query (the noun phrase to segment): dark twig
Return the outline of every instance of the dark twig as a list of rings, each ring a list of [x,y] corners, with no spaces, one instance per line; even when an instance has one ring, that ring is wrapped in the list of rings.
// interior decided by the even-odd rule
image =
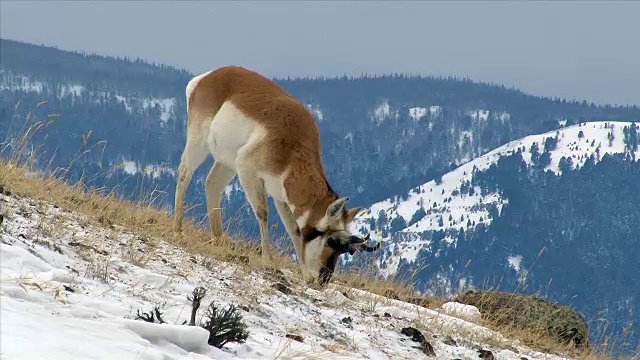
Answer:
[[[156,322],[161,324],[166,323],[162,318],[162,314],[157,306],[156,306],[149,312],[142,312],[141,314],[140,310],[137,310],[135,319],[144,321],[152,323],[156,323]]]
[[[201,300],[203,299],[206,294],[206,290],[202,287],[196,287],[193,291],[191,296],[187,295],[187,300],[192,303],[192,309],[191,316],[189,324],[191,326],[196,326],[195,320],[197,312],[201,304]]]

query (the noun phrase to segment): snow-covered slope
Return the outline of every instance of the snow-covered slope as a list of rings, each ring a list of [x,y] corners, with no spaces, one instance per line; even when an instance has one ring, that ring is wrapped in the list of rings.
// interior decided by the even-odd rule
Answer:
[[[0,194],[0,211],[4,218],[0,226],[1,248],[1,351],[3,359],[55,360],[122,359],[293,359],[309,358],[344,359],[413,359],[426,357],[417,343],[401,332],[403,328],[411,326],[422,328],[438,359],[478,358],[480,349],[489,350],[500,359],[540,358],[555,359],[559,357],[532,351],[481,325],[475,308],[449,302],[438,311],[380,297],[364,291],[337,288],[334,284],[323,290],[310,290],[286,272],[277,278],[246,270],[236,264],[209,261],[160,240],[144,238],[129,230],[118,227],[102,227],[80,214],[67,212],[52,204]],[[210,333],[197,326],[182,325],[190,317],[190,303],[187,299],[197,285],[208,291],[202,302],[205,308],[213,299],[220,305],[238,304],[250,333],[245,343],[230,343],[219,349],[206,344]],[[164,325],[133,319],[137,311],[148,311],[157,305],[163,313]],[[278,291],[273,286],[276,281],[288,283],[288,291]],[[287,333],[302,336],[290,338]]]
[[[535,142],[541,154],[544,150],[546,138],[557,139],[556,149],[550,151],[551,160],[546,169],[560,174],[560,162],[563,157],[570,158],[574,168],[581,166],[593,154],[596,162],[606,153],[625,153],[623,128],[632,124],[627,122],[589,122],[515,140],[469,162],[442,176],[441,180],[428,182],[412,189],[404,201],[399,197],[391,198],[374,204],[360,215],[353,223],[352,229],[363,233],[372,232],[372,237],[387,241],[386,252],[380,259],[378,263],[384,274],[394,274],[401,259],[411,262],[415,260],[419,250],[424,248],[428,249],[430,242],[420,237],[420,233],[427,230],[437,230],[450,231],[444,239],[450,242],[455,242],[455,235],[460,228],[474,227],[481,223],[487,224],[491,222],[490,212],[492,208],[499,214],[506,200],[497,193],[481,194],[477,187],[470,191],[460,192],[461,185],[471,180],[474,169],[481,171],[487,169],[502,156],[509,155],[520,149],[527,164],[531,163],[532,153],[530,149]],[[396,220],[396,224],[402,224],[400,229],[394,229],[402,235],[401,240],[390,241],[392,235],[377,233],[371,229],[372,221],[378,221],[382,215],[390,223],[401,215],[406,224]],[[420,209],[424,210],[423,217],[419,219]],[[640,151],[636,151],[635,157],[640,159]],[[381,266],[383,259],[387,266]]]

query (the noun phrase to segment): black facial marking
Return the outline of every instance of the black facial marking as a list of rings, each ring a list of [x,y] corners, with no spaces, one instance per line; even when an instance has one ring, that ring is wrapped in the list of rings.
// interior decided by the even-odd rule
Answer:
[[[308,242],[313,240],[318,237],[324,235],[325,233],[314,228],[310,226],[305,226],[301,231],[301,235],[302,239],[304,242]]]
[[[339,253],[343,253],[347,251],[348,249],[348,245],[341,242],[340,240],[333,238],[330,237],[327,241],[327,246],[335,250]]]

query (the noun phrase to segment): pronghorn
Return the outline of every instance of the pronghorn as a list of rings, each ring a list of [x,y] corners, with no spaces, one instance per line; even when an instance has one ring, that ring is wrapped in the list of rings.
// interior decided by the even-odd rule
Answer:
[[[212,235],[218,237],[223,234],[220,203],[224,189],[236,174],[259,224],[263,265],[268,266],[272,260],[269,248],[267,218],[267,194],[273,198],[279,216],[292,240],[305,282],[327,283],[331,278],[338,258],[341,254],[362,251],[371,252],[380,248],[380,242],[372,247],[364,244],[368,237],[362,238],[350,233],[348,227],[361,208],[346,209],[347,197],[340,197],[328,183],[321,157],[321,145],[318,127],[310,110],[276,83],[253,71],[241,67],[229,66],[207,72],[191,79],[186,86],[186,96],[188,117],[186,144],[182,154],[175,194],[175,230],[180,232],[184,213],[184,197],[193,174],[210,153],[215,161],[206,179],[206,202]]]

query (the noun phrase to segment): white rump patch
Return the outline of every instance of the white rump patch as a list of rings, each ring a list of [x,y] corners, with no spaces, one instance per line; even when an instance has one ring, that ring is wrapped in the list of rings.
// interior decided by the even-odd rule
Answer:
[[[192,93],[197,85],[201,79],[211,73],[213,70],[194,77],[188,82],[188,83],[186,87],[186,94],[187,108],[188,110],[189,102],[189,97],[190,99]]]

